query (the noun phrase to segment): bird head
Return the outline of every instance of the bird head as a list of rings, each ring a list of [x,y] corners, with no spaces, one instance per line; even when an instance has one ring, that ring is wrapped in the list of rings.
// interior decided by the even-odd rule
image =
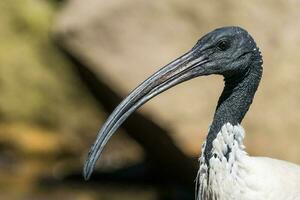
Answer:
[[[203,75],[207,75],[214,74],[222,75],[226,78],[235,75],[239,75],[239,74],[249,70],[249,69],[254,62],[262,63],[262,58],[259,50],[255,42],[252,38],[247,31],[239,27],[222,27],[224,28],[219,28],[207,34],[200,39],[192,49],[191,52],[195,55],[192,55],[190,59],[192,60],[195,58],[202,58],[207,61],[201,66],[197,69],[199,76]]]
[[[196,77],[214,74],[222,75],[226,78],[228,78],[245,73],[251,68],[253,63],[258,62],[261,66],[262,60],[259,51],[252,37],[244,29],[237,27],[224,27],[215,30],[207,34],[199,40],[193,48],[185,54],[163,67],[143,82],[128,95],[116,108],[102,127],[97,136],[96,140],[89,153],[83,171],[85,179],[89,179],[90,176],[95,166],[96,162],[99,158],[104,147],[110,138],[116,130],[126,119],[131,114],[138,108],[155,96],[168,89],[178,84]]]

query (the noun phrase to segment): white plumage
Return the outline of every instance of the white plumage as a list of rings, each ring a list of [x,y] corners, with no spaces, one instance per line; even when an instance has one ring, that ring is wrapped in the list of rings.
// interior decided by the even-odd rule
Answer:
[[[247,154],[243,144],[244,134],[244,130],[241,125],[233,126],[227,122],[222,128],[213,142],[213,156],[209,161],[209,168],[205,163],[205,159],[203,154],[205,147],[205,142],[202,148],[202,154],[199,160],[200,162],[200,168],[198,172],[197,181],[198,190],[197,191],[197,200],[300,200],[300,166],[292,163],[264,157],[252,157]],[[226,154],[229,153],[229,158],[227,161]]]

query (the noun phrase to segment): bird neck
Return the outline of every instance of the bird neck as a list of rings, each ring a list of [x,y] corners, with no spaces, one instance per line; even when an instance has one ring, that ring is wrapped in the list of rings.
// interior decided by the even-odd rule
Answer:
[[[259,84],[262,74],[262,67],[261,63],[253,63],[248,69],[242,73],[239,73],[235,75],[225,77],[225,86],[221,95],[219,99],[214,118],[209,131],[206,141],[206,147],[204,153],[206,162],[209,166],[209,160],[212,156],[212,144],[214,140],[224,124],[229,123],[232,125],[236,125],[241,123],[253,100],[254,96]]]

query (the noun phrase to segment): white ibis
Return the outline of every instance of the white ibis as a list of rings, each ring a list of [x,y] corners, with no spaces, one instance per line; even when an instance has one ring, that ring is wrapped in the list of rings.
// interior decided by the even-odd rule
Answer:
[[[300,166],[287,162],[269,158],[248,156],[243,145],[244,133],[241,123],[252,102],[262,75],[262,56],[255,42],[246,30],[239,27],[224,27],[215,30],[202,37],[190,51],[162,68],[142,83],[127,96],[112,113],[101,129],[94,144],[91,149],[84,167],[84,179],[89,179],[101,152],[111,136],[130,114],[153,97],[175,85],[196,77],[215,74],[224,76],[225,87],[219,99],[212,123],[208,132],[207,138],[202,147],[202,153],[200,159],[200,166],[196,182],[196,199],[201,200],[300,200]]]

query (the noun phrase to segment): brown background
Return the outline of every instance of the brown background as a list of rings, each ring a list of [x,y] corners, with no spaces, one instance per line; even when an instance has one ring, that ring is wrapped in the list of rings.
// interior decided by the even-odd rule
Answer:
[[[88,187],[83,183],[67,185],[40,188],[41,178],[58,179],[67,173],[80,170],[89,147],[106,116],[74,71],[72,64],[58,49],[54,42],[54,38],[79,60],[87,65],[117,92],[124,96],[156,70],[189,50],[202,35],[220,26],[237,25],[247,29],[255,39],[262,52],[264,60],[264,72],[263,79],[251,108],[243,123],[246,133],[245,141],[248,152],[252,155],[266,156],[286,160],[300,164],[300,111],[299,107],[300,97],[300,56],[300,23],[300,2],[295,0],[270,1],[246,1],[154,0],[84,0],[61,1],[31,0],[5,0],[0,2],[0,121],[0,199],[118,199],[120,194],[125,199],[133,199],[132,194],[138,199],[156,199],[156,190],[152,188],[131,188],[102,186]],[[157,97],[145,105],[140,111],[161,126],[169,129],[171,137],[179,148],[189,156],[197,157],[213,115],[217,100],[223,86],[221,76],[194,79],[174,88]],[[109,144],[98,169],[118,168],[143,159],[143,151],[141,146],[120,131]]]

